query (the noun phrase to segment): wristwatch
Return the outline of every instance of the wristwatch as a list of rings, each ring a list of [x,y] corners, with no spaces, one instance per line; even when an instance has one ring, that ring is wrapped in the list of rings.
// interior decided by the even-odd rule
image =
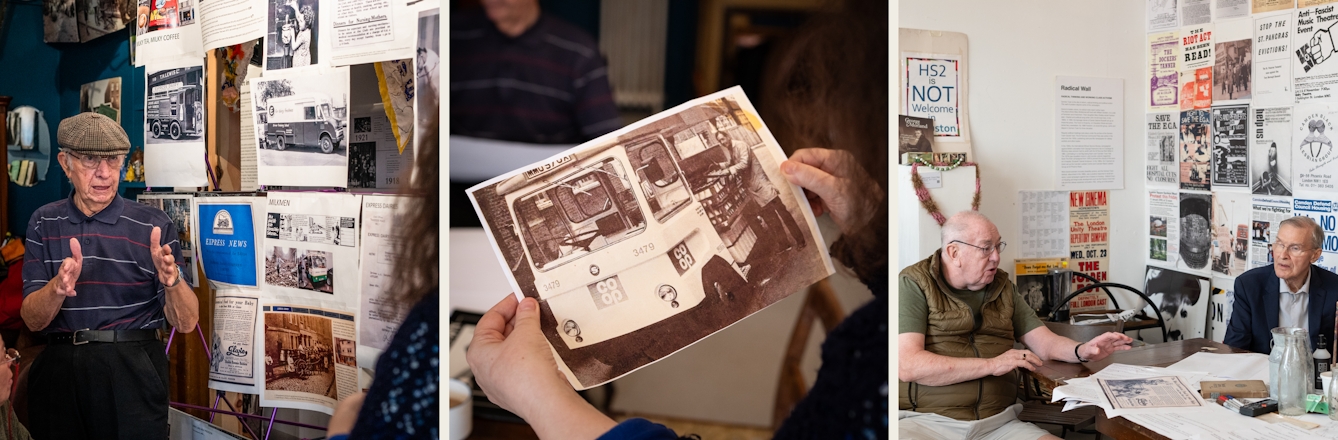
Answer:
[[[173,283],[169,285],[165,285],[166,288],[170,288],[174,287],[181,282],[183,278],[182,277],[180,268],[177,268],[176,273],[175,281],[173,281]]]

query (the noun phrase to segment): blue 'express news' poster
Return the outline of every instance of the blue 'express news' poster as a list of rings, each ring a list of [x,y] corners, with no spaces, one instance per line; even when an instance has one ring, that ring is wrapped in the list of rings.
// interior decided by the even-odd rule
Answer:
[[[257,244],[252,214],[252,206],[248,204],[200,204],[199,209],[199,230],[201,259],[206,273],[210,280],[238,285],[257,286],[256,267],[256,248]]]

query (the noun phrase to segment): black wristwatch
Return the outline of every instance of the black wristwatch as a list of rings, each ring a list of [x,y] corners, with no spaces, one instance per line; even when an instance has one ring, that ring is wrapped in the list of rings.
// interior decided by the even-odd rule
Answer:
[[[171,288],[180,283],[183,279],[180,268],[177,268],[175,281],[170,285],[166,285],[163,287],[167,288]]]

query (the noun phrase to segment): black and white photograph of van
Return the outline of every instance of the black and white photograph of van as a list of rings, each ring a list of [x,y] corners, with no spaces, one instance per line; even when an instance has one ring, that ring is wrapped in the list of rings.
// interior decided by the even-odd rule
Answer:
[[[175,68],[151,72],[147,74],[147,94],[145,105],[145,139],[147,144],[160,144],[189,142],[196,143],[203,142],[206,128],[206,118],[203,102],[203,65],[190,67]]]
[[[792,187],[779,175],[778,166],[785,158],[738,88],[653,117],[653,121],[574,148],[551,162],[494,179],[470,190],[470,195],[521,293],[539,300],[543,333],[567,368],[574,387],[582,389],[600,385],[667,356],[746,317],[833,273],[823,256],[821,240]]]
[[[258,159],[262,166],[339,166],[338,174],[344,175],[348,160],[348,119],[347,76],[334,80],[318,75],[298,78],[259,81],[255,87],[255,119],[259,149]]]

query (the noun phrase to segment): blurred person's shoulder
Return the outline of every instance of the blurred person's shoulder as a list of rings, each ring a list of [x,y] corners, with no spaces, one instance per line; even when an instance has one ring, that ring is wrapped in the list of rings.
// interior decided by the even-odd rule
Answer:
[[[476,10],[464,11],[450,14],[450,28],[453,39],[462,36],[467,36],[474,33],[482,33],[496,28],[481,8]]]
[[[573,52],[584,58],[597,57],[599,53],[597,40],[586,31],[566,21],[547,13],[542,13],[533,30],[538,31],[540,37],[545,41],[559,47]]]

